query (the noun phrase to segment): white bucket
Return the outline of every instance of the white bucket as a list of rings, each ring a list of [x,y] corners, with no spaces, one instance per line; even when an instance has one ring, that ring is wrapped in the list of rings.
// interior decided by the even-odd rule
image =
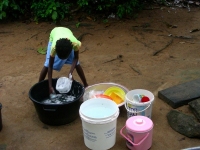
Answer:
[[[117,118],[119,115],[119,109],[116,103],[110,100],[103,98],[92,98],[82,103],[80,107],[79,112],[82,122],[82,124],[84,140],[85,145],[90,149],[95,150],[105,150],[109,149],[114,146],[114,145],[116,141],[116,134]]]
[[[130,91],[126,94],[125,99],[125,107],[127,111],[127,118],[129,118],[133,116],[139,116],[137,115],[143,116],[147,116],[145,117],[151,118],[152,108],[153,103],[154,99],[154,95],[150,91],[142,89],[135,89]],[[133,99],[134,95],[138,95],[136,94],[143,95],[147,96],[150,100],[147,102],[142,102],[134,101]]]

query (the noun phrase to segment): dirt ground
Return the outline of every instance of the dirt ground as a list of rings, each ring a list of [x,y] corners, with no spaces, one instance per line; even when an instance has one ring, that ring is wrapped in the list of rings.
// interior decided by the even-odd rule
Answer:
[[[76,26],[79,21],[76,19],[68,22],[63,20],[62,25],[70,28],[77,37],[85,33],[90,33],[82,37],[82,47],[80,51],[80,60],[88,81],[90,85],[103,82],[112,82],[120,84],[126,87],[130,90],[139,88],[146,89],[152,92],[155,96],[152,113],[152,120],[154,124],[153,133],[153,140],[151,150],[176,150],[191,147],[199,146],[200,140],[193,138],[188,138],[178,133],[171,128],[167,122],[166,115],[172,108],[157,97],[158,91],[185,82],[195,79],[200,78],[200,53],[199,49],[200,45],[200,31],[194,32],[189,32],[194,29],[199,29],[200,15],[199,7],[191,8],[191,12],[186,9],[164,7],[160,9],[145,10],[139,14],[136,19],[127,19],[121,20],[113,19],[109,19],[107,23],[99,20],[95,22],[88,17],[82,20],[78,28]],[[49,35],[51,29],[58,25],[51,23],[41,23],[37,24],[33,22],[28,23],[18,22],[2,23],[0,25],[0,65],[0,102],[3,106],[2,111],[2,116],[3,128],[0,134],[0,149],[17,150],[86,150],[82,133],[82,127],[80,117],[70,124],[59,126],[51,126],[43,124],[39,119],[33,104],[28,95],[29,90],[34,84],[38,82],[39,74],[43,66],[45,56],[36,52],[40,48],[45,48],[47,44]],[[112,149],[115,150],[127,150],[125,140],[119,133],[120,129],[124,126],[127,119],[126,110],[123,106],[120,109],[120,115],[117,121],[117,134],[116,143]],[[64,66],[61,72],[54,72],[53,76],[56,77],[66,76],[69,66]],[[185,113],[190,114],[190,112],[187,105],[176,109]],[[76,81],[81,81],[75,71],[73,75]],[[120,55],[122,55],[121,59],[112,60]]]

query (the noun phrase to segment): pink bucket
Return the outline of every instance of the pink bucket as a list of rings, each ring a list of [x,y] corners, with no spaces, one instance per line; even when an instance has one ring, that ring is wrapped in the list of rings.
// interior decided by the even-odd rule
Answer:
[[[147,150],[151,147],[152,143],[153,128],[153,124],[152,120],[145,116],[132,116],[134,117],[130,117],[126,122],[126,125],[120,130],[120,134],[127,140],[126,144],[129,149],[134,150]],[[126,135],[124,135],[123,131],[126,127]]]

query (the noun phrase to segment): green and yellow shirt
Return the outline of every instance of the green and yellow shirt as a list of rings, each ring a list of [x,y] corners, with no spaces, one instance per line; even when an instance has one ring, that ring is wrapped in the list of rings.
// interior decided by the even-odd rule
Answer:
[[[55,47],[57,40],[59,40],[61,38],[65,38],[69,39],[72,43],[74,51],[78,51],[79,50],[81,46],[81,42],[78,40],[76,38],[73,34],[71,30],[67,28],[63,27],[56,27],[51,31],[49,41],[52,42],[51,52],[51,56],[54,57],[55,57],[56,54]]]

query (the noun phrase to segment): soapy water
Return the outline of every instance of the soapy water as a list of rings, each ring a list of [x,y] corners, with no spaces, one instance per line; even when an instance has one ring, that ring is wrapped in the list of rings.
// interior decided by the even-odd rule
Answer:
[[[114,114],[114,111],[108,107],[103,106],[103,103],[102,106],[95,106],[91,107],[88,109],[84,110],[84,115],[89,117],[92,118],[106,118]],[[102,113],[99,113],[100,112]]]
[[[51,94],[49,99],[44,99],[46,100],[42,101],[42,103],[47,104],[61,104],[70,102],[75,101],[73,100],[77,97],[71,95],[63,94]]]
[[[54,93],[50,94],[49,98],[45,99],[42,101],[41,102],[45,104],[61,104],[68,103],[73,101],[79,97],[80,97],[80,96],[83,91],[83,89],[81,85],[76,84],[74,85],[73,86],[70,92],[66,93],[60,93],[58,94]]]

